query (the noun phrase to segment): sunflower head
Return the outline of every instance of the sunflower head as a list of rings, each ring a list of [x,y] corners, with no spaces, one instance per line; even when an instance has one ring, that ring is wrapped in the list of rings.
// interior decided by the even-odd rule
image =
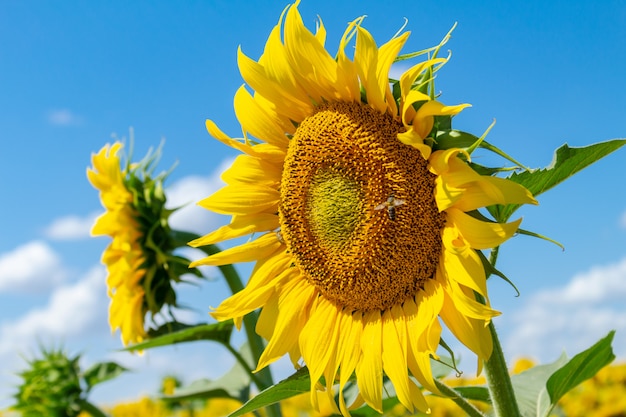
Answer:
[[[226,136],[211,120],[206,123],[211,135],[242,153],[222,176],[227,185],[198,204],[210,210],[233,216],[230,224],[190,243],[197,247],[254,233],[258,238],[191,264],[221,265],[229,263],[257,261],[246,288],[223,302],[212,314],[218,321],[233,318],[240,325],[242,316],[260,308],[257,332],[270,341],[258,362],[259,369],[288,353],[296,367],[307,364],[311,379],[311,402],[319,406],[318,381],[326,379],[326,394],[336,413],[349,414],[343,391],[348,381],[355,377],[360,393],[352,406],[365,403],[382,413],[383,377],[389,378],[403,407],[427,411],[429,407],[417,384],[437,393],[430,366],[441,337],[442,324],[479,357],[479,365],[491,355],[492,339],[486,326],[497,313],[489,305],[481,250],[498,246],[514,234],[520,222],[500,223],[486,217],[485,207],[500,204],[536,203],[526,189],[505,179],[480,174],[469,164],[471,147],[458,141],[444,146],[440,138],[453,132],[450,119],[469,105],[448,106],[435,99],[434,74],[448,61],[436,55],[449,36],[438,46],[425,50],[421,61],[407,68],[398,80],[390,80],[389,73],[410,33],[401,33],[379,47],[359,18],[349,24],[340,41],[337,55],[331,56],[325,48],[326,32],[321,21],[315,34],[304,26],[296,4],[287,8],[269,35],[263,55],[256,61],[239,52],[239,68],[247,86],[242,86],[235,95],[235,111],[243,131],[243,141]],[[333,400],[337,383],[339,403]]]
[[[160,152],[150,153],[139,163],[122,165],[119,154],[123,144],[117,142],[112,145],[106,145],[96,154],[92,156],[93,167],[87,170],[88,177],[93,186],[100,191],[100,199],[106,211],[96,221],[92,229],[92,235],[109,235],[113,240],[103,253],[102,260],[108,271],[107,284],[111,301],[109,313],[109,320],[112,332],[120,328],[123,344],[140,342],[148,336],[149,332],[144,322],[147,313],[152,317],[162,312],[165,306],[171,307],[176,306],[176,293],[172,284],[181,281],[181,275],[189,272],[189,261],[172,253],[178,247],[167,220],[173,211],[165,208],[166,200],[162,184],[168,174],[152,177],[151,172]],[[190,271],[197,274],[196,270]]]

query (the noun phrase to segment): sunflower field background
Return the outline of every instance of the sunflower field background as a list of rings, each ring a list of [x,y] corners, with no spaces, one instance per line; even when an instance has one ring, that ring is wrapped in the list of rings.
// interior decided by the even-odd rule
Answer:
[[[614,1],[599,9],[589,2],[520,5],[398,2],[388,6],[367,2],[240,3],[196,2],[183,5],[66,2],[62,5],[0,4],[0,60],[7,71],[0,71],[3,146],[0,174],[5,198],[0,245],[0,358],[5,365],[0,380],[1,415],[53,415],[168,416],[227,415],[251,399],[237,415],[389,415],[483,415],[491,398],[496,415],[516,415],[499,380],[511,381],[523,415],[625,416],[626,278],[626,177],[623,172],[626,84],[617,70],[626,59],[626,6]],[[331,134],[310,146],[323,121]],[[489,334],[496,329],[503,349]]]

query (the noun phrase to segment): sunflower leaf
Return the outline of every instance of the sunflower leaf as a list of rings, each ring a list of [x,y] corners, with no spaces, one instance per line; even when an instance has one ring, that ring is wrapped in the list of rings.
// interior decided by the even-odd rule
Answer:
[[[229,417],[236,417],[261,408],[309,391],[311,387],[308,368],[303,367],[286,379],[261,392],[247,402],[237,410],[229,415]]]
[[[213,341],[224,344],[229,342],[233,327],[233,321],[227,321],[210,324],[202,324],[191,326],[182,325],[176,327],[174,331],[167,331],[164,327],[172,324],[169,323],[154,331],[159,335],[144,342],[138,343],[127,347],[122,350],[129,351],[133,351],[142,350],[185,342],[204,340]]]
[[[546,417],[550,415],[560,398],[573,388],[582,382],[592,377],[602,368],[611,362],[615,357],[611,347],[611,343],[615,332],[611,331],[608,335],[586,350],[576,355],[570,361],[564,353],[558,360],[550,364],[533,367],[511,378],[522,417]]]
[[[576,355],[562,367],[551,375],[546,384],[547,391],[550,397],[551,407],[543,416],[548,416],[551,410],[561,398],[569,391],[582,382],[592,377],[601,369],[615,359],[611,346],[615,331],[611,331],[608,335],[586,350]]]
[[[95,364],[83,372],[83,378],[86,382],[88,391],[96,385],[116,377],[128,369],[114,362],[102,362]]]
[[[200,379],[195,381],[188,386],[176,389],[173,395],[163,396],[160,398],[165,401],[174,402],[185,400],[190,400],[214,398],[230,398],[235,399],[241,402],[245,402],[249,397],[249,392],[251,380],[249,373],[238,361],[229,371],[216,380]],[[244,344],[239,353],[243,359],[249,363],[252,363],[252,355],[247,344]]]
[[[554,156],[552,163],[547,167],[540,169],[526,170],[519,173],[514,173],[507,178],[527,188],[535,197],[544,192],[552,188],[583,169],[620,148],[626,144],[626,139],[615,139],[608,141],[602,142],[583,147],[569,147],[566,143],[556,150]],[[507,221],[511,216],[520,206],[516,204],[511,204],[499,207],[498,221]]]
[[[562,367],[567,361],[567,356],[563,353],[556,361],[550,364],[536,366],[516,375],[511,376],[511,380],[520,412],[523,417],[537,417],[545,415],[539,411],[550,408],[549,397],[546,391],[546,382],[552,374]]]
[[[479,401],[487,403],[491,403],[491,400],[488,388],[484,386],[467,386],[463,387],[455,387],[454,390],[458,392],[464,399],[469,400]]]

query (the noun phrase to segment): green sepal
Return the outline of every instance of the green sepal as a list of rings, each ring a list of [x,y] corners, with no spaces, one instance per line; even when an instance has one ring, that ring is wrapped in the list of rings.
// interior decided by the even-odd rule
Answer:
[[[233,328],[233,322],[230,320],[211,324],[185,325],[181,323],[168,323],[153,331],[152,335],[156,335],[148,340],[143,342],[128,346],[121,350],[126,351],[134,351],[143,350],[185,342],[198,341],[214,341],[223,344],[229,343]]]
[[[128,370],[128,369],[114,362],[101,362],[93,365],[83,372],[82,376],[87,386],[87,391],[91,390],[96,385],[114,378],[118,376],[122,373]]]
[[[495,275],[502,279],[510,285],[516,292],[516,297],[519,297],[521,293],[514,283],[503,273],[493,266],[493,265],[487,258],[482,251],[476,250],[477,253],[482,263],[485,270],[487,279],[492,275]]]
[[[558,246],[564,251],[565,249],[564,245],[563,245],[559,242],[555,240],[540,234],[530,231],[524,229],[518,228],[517,233],[545,240],[554,244]]]
[[[526,168],[525,166],[502,150],[488,142],[470,133],[458,130],[449,129],[449,130],[438,131],[435,137],[435,142],[433,146],[433,150],[444,150],[454,148],[458,148],[466,150],[473,150],[473,146],[478,142],[478,147],[485,149],[515,164],[516,168]]]

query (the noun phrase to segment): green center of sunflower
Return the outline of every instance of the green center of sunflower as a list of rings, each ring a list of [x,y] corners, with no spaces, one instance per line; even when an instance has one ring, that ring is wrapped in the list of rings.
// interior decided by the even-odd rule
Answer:
[[[315,113],[302,121],[290,143],[281,181],[281,201],[279,209],[282,234],[296,264],[310,283],[318,288],[322,295],[335,304],[351,310],[387,309],[413,296],[425,281],[434,277],[442,251],[441,232],[445,222],[445,214],[439,212],[434,196],[435,175],[429,172],[427,162],[415,148],[402,144],[396,137],[405,128],[390,115],[381,113],[364,104],[336,102],[321,105]]]

